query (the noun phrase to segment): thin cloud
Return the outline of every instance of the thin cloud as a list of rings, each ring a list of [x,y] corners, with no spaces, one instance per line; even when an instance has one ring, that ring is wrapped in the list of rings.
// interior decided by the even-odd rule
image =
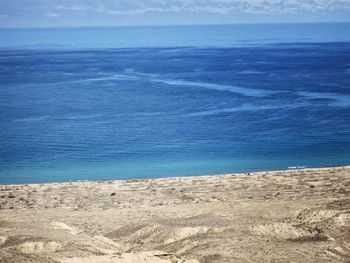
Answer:
[[[56,13],[52,12],[48,12],[44,15],[48,17],[56,18],[60,17],[60,15]]]
[[[308,12],[313,13],[331,10],[345,9],[350,10],[350,0],[311,0],[307,1],[303,0],[205,0],[199,0],[195,1],[187,0],[174,0],[170,1],[158,0],[150,0],[146,1],[130,2],[129,3],[121,1],[115,2],[108,1],[101,5],[101,1],[97,4],[75,4],[55,5],[54,10],[64,10],[80,12],[91,12],[112,15],[140,15],[148,13],[161,13],[168,12],[177,13],[181,12],[194,13],[206,13],[221,14],[240,13],[263,14],[278,14],[295,13]]]

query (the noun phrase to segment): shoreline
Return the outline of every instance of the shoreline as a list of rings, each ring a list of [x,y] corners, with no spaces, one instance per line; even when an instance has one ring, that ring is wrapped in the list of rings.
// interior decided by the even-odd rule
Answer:
[[[57,181],[36,183],[11,183],[7,184],[3,183],[0,183],[0,187],[3,186],[39,185],[56,184],[60,184],[83,183],[98,183],[120,181],[134,181],[155,180],[159,180],[187,178],[208,177],[215,177],[235,175],[251,175],[265,173],[281,173],[285,172],[286,173],[294,171],[303,171],[308,172],[320,170],[325,170],[343,168],[350,168],[350,163],[349,165],[335,166],[317,167],[313,167],[301,166],[303,167],[296,166],[296,168],[289,167],[285,169],[269,170],[265,170],[242,172],[223,173],[213,174],[191,175],[182,175],[159,177],[133,178],[125,179],[110,179],[88,180],[79,179],[81,180]]]
[[[113,263],[209,263],[242,262],[345,262],[350,256],[350,166],[327,168],[314,168],[261,172],[230,174],[131,180],[98,181],[16,185],[0,185],[0,261],[7,263],[17,262],[62,263],[90,263],[94,262]]]

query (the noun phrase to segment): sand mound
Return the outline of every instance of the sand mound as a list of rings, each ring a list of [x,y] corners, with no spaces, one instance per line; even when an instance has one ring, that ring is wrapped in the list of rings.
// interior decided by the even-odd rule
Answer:
[[[76,235],[82,232],[77,229],[72,227],[71,227],[66,224],[62,222],[52,222],[51,225],[54,229],[63,230],[67,231],[68,232],[73,235]]]
[[[296,218],[298,221],[302,221],[304,223],[310,224],[319,222],[327,220],[334,217],[341,212],[338,210],[318,209],[305,209],[297,213]]]
[[[112,254],[119,253],[124,250],[128,248],[127,247],[123,247],[118,243],[114,242],[114,241],[107,238],[103,236],[94,236],[90,242],[90,251],[95,253],[96,254],[103,254],[108,255]]]
[[[343,244],[339,245],[334,245],[328,248],[325,252],[330,258],[335,259],[340,261],[345,260],[350,258],[350,242],[344,242]]]
[[[181,240],[167,245],[161,246],[160,245],[160,249],[167,251],[170,251],[174,253],[179,255],[184,253],[189,252],[197,247],[201,245],[201,242],[195,241],[191,239],[184,239],[186,240]]]
[[[15,249],[25,254],[36,254],[51,253],[59,251],[62,249],[62,245],[57,242],[52,241],[46,242],[39,241],[37,242],[26,242],[15,246]]]
[[[131,249],[136,249],[149,250],[158,249],[170,252],[177,255],[187,253],[202,244],[197,237],[204,234],[222,232],[226,228],[214,228],[206,226],[193,226],[183,227],[175,226],[172,223],[168,224],[138,225],[132,225],[128,228],[123,227],[106,235],[113,239],[124,243],[125,244],[132,244]],[[123,250],[127,252],[127,249]]]
[[[121,245],[119,243],[115,242],[112,240],[103,236],[95,236],[94,235],[93,240],[101,246],[106,247],[104,248],[115,249],[121,249]]]
[[[6,242],[7,238],[6,236],[0,236],[0,246],[1,246]]]
[[[306,226],[310,228],[318,229],[323,232],[328,236],[334,238],[341,237],[349,240],[350,236],[345,234],[348,230],[350,226],[350,211],[344,210],[333,210],[321,209],[314,208],[316,209],[306,209],[299,212],[296,216],[296,221],[301,225]]]
[[[190,263],[188,262],[195,263],[199,263],[199,262],[195,260],[187,261],[181,259],[177,257],[172,254],[159,251],[160,252],[142,252],[138,254],[132,253],[128,253],[121,255],[121,258],[120,263],[138,263],[142,262],[149,263]]]
[[[75,257],[71,258],[66,258],[58,261],[64,263],[93,263],[97,262],[102,263],[161,263],[199,263],[196,259],[187,260],[181,259],[172,254],[159,251],[147,251],[149,252],[129,253],[125,253],[120,255],[100,256]]]
[[[79,241],[74,241],[74,243],[70,243],[70,246],[82,251],[88,252],[97,255],[111,255],[119,253],[126,250],[129,247],[123,247],[122,249],[121,245],[105,237],[101,236],[93,236],[95,237],[83,239]]]
[[[335,218],[334,216],[334,221],[336,225],[336,226],[341,227],[350,227],[350,212],[346,213],[342,213],[338,214]],[[350,234],[349,237],[350,239]]]
[[[254,227],[253,226],[253,230],[256,234],[269,236],[281,239],[289,240],[305,238],[312,238],[318,233],[316,232],[312,232],[305,229],[299,228],[287,223],[277,223],[273,224],[265,225],[261,225]]]
[[[151,225],[145,226],[139,229],[136,229],[136,231],[126,236],[129,240],[135,241],[140,240],[144,243],[148,243],[149,244],[153,243],[162,244],[169,244],[181,240],[195,236],[199,234],[203,234],[212,231],[210,227],[199,226],[195,227],[174,227],[165,225],[161,225],[157,224],[158,225]]]
[[[207,233],[210,229],[209,227],[184,227],[182,228],[176,228],[171,231],[170,236],[169,238],[164,241],[164,244],[167,244],[175,242],[179,240],[180,240],[191,237],[196,235],[201,234]]]

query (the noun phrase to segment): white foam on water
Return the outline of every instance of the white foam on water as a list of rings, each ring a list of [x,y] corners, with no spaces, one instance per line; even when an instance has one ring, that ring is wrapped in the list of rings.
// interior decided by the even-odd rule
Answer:
[[[182,87],[195,87],[213,90],[222,91],[227,91],[240,94],[244,96],[255,97],[262,97],[270,95],[276,92],[258,89],[247,88],[231,85],[220,84],[203,82],[197,81],[193,81],[170,79],[166,79],[157,77],[153,75],[147,75],[151,78],[149,80],[153,82],[163,83],[168,85]]]
[[[269,105],[257,106],[249,104],[245,104],[247,105],[242,105],[237,107],[220,109],[207,110],[203,111],[196,112],[188,114],[186,115],[193,116],[201,116],[214,115],[224,113],[229,113],[245,111],[253,111],[268,110],[275,109],[286,108],[286,107],[281,105],[277,105],[273,106],[274,105]]]
[[[104,81],[125,80],[131,81],[142,80],[155,83],[162,83],[170,86],[185,87],[195,87],[212,90],[222,91],[226,91],[239,94],[244,96],[253,97],[264,97],[276,93],[276,91],[272,91],[259,89],[248,88],[232,85],[212,83],[197,81],[192,81],[177,79],[163,78],[162,76],[155,74],[144,73],[138,72],[133,69],[124,70],[125,74],[113,74],[108,76],[78,80],[74,81],[76,83],[84,83]],[[255,72],[250,74],[261,74],[256,72]]]
[[[255,70],[246,70],[238,72],[240,74],[248,74],[246,75],[250,74],[254,75],[259,74],[260,75],[261,74],[265,74],[263,72]]]
[[[196,82],[180,80],[160,80],[160,82],[162,82],[166,84],[180,86],[189,86],[202,88],[221,91],[227,91],[240,94],[246,96],[261,97],[269,95],[273,93],[274,92],[263,90],[257,89],[245,88],[237,86],[229,85],[218,84],[202,82]]]
[[[30,123],[35,122],[39,122],[47,119],[51,117],[49,116],[32,116],[34,117],[30,117],[18,118],[14,119],[11,121],[18,122],[28,122]]]
[[[127,74],[115,74],[112,76],[107,78],[103,78],[89,79],[94,81],[109,80],[137,80],[141,78],[145,80],[150,82],[168,84],[166,85],[181,87],[195,87],[213,90],[222,91],[227,91],[240,94],[244,96],[255,97],[262,97],[270,95],[277,92],[275,91],[271,91],[259,89],[246,88],[238,86],[232,85],[221,84],[196,81],[189,81],[180,79],[176,79],[164,78],[161,76],[156,74],[142,73],[129,68],[124,71]]]
[[[78,114],[74,115],[69,115],[60,117],[60,119],[73,120],[82,120],[93,119],[102,117],[106,116],[103,114]]]
[[[120,80],[130,80],[132,81],[140,79],[138,77],[126,74],[114,74],[109,76],[103,77],[93,78],[89,78],[81,80],[74,81],[74,82],[79,83],[97,82],[101,81]]]
[[[350,107],[350,95],[346,94],[335,93],[323,92],[311,92],[303,91],[296,93],[300,96],[304,97],[308,99],[325,99],[329,100],[328,104],[329,106],[340,107]]]

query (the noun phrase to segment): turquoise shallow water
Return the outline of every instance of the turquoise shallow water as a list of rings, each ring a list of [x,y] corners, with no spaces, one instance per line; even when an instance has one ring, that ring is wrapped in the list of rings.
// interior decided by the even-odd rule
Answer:
[[[14,30],[0,31],[2,37],[0,58],[0,183],[17,183],[163,177],[283,169],[293,166],[322,167],[349,164],[350,158],[350,27],[346,24],[313,24],[308,26],[285,25],[177,27],[165,28],[139,28]]]

